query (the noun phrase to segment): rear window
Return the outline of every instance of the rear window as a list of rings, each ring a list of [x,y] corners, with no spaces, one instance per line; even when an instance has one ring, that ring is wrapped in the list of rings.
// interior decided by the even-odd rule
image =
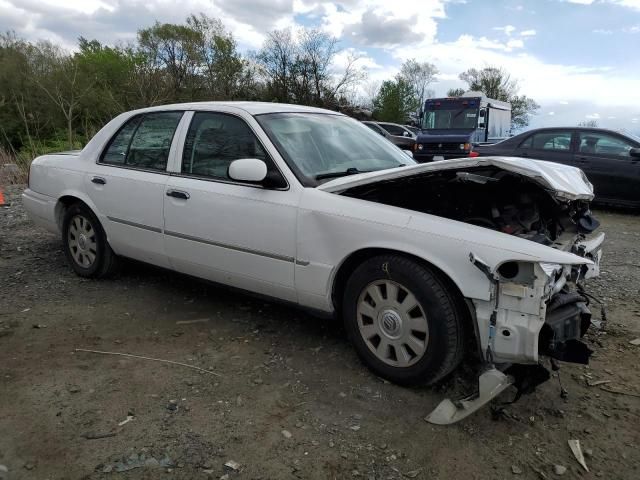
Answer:
[[[565,131],[561,132],[542,132],[529,136],[520,146],[520,148],[529,148],[541,150],[569,151],[571,148],[571,141],[572,133],[569,131]]]
[[[134,117],[125,123],[114,137],[103,154],[101,162],[106,164],[151,170],[165,171],[174,134],[183,112],[155,112]]]

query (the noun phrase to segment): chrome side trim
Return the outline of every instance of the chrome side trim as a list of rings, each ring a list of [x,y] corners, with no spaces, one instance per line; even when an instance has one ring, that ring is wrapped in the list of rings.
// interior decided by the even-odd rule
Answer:
[[[292,263],[296,260],[292,257],[255,250],[243,247],[216,242],[198,237],[187,235],[177,232],[168,231],[164,230],[166,235],[214,246],[237,251],[256,255]]]
[[[158,233],[162,233],[162,229],[155,227],[145,225],[113,217],[107,216],[108,219],[114,222],[119,223],[130,226]]]

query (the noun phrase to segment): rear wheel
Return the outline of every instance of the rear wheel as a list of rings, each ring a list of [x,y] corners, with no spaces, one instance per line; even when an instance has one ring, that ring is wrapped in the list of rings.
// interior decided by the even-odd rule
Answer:
[[[66,257],[74,271],[81,276],[91,278],[97,278],[107,276],[115,271],[117,266],[117,257],[108,244],[104,230],[94,213],[84,204],[77,203],[70,206],[64,214],[62,229],[62,238]]]
[[[354,271],[347,283],[343,301],[343,314],[346,328],[357,352],[370,369],[380,376],[400,384],[416,384],[433,383],[450,373],[460,362],[463,352],[463,337],[461,301],[456,293],[451,291],[436,272],[413,260],[399,255],[382,255],[367,260]]]

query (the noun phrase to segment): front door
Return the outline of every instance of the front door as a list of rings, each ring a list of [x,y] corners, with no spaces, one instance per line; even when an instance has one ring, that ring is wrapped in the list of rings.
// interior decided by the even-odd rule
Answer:
[[[612,202],[629,203],[640,203],[640,163],[638,159],[630,156],[629,151],[638,145],[633,144],[626,138],[611,133],[603,133],[596,131],[580,131],[576,159],[579,165],[583,169],[594,186],[596,200],[600,199]]]
[[[144,113],[129,119],[113,137],[97,162],[85,176],[86,191],[95,205],[111,246],[118,254],[161,266],[168,266],[162,237],[165,185],[168,179],[167,164],[172,150],[173,136],[184,112],[178,111]]]
[[[295,231],[299,191],[289,188],[265,149],[245,120],[232,114],[212,112],[195,112],[186,133],[179,171],[172,175],[167,184],[164,199],[165,231],[164,241],[167,254],[176,270],[259,293],[295,301],[294,272],[296,245]],[[283,182],[279,187],[269,188],[262,185],[235,182],[227,175],[230,162],[241,158],[257,158],[266,162],[271,176],[279,176]]]

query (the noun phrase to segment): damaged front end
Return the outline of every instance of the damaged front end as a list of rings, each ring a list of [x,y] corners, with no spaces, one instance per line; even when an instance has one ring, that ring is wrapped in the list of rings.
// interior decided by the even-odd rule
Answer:
[[[514,402],[523,394],[532,393],[537,386],[550,378],[549,371],[541,364],[541,357],[550,357],[553,366],[557,369],[557,361],[588,364],[592,351],[580,340],[591,325],[591,313],[589,309],[589,300],[582,288],[580,281],[585,278],[585,272],[593,272],[595,264],[562,265],[542,263],[506,262],[493,271],[480,259],[471,254],[469,260],[487,276],[492,285],[492,297],[490,302],[474,301],[480,331],[486,334],[479,339],[482,347],[485,370],[479,377],[478,391],[470,397],[454,402],[446,398],[426,419],[431,423],[444,425],[457,422],[475,412],[513,384],[517,391]],[[584,252],[596,255],[599,262],[601,254],[600,246],[605,235],[600,235],[593,246],[597,251]]]
[[[454,402],[446,400],[427,417],[428,421],[439,424],[453,423],[474,412],[513,384],[518,390],[517,396],[532,391],[551,376],[541,363],[542,357],[565,362],[587,363],[592,352],[581,340],[591,323],[589,296],[584,290],[584,280],[598,275],[604,233],[594,234],[600,223],[590,214],[589,203],[593,196],[592,186],[580,170],[554,164],[498,158],[475,164],[467,161],[439,162],[444,165],[420,169],[420,174],[402,177],[398,173],[374,184],[355,180],[341,194],[447,218],[515,236],[569,255],[555,256],[536,248],[536,261],[511,260],[506,248],[503,260],[489,264],[478,251],[466,251],[471,263],[487,277],[490,288],[489,298],[470,298],[475,316],[479,349],[485,368],[479,379],[479,389],[472,397]],[[564,263],[554,263],[560,257]],[[554,260],[545,262],[545,256]]]

